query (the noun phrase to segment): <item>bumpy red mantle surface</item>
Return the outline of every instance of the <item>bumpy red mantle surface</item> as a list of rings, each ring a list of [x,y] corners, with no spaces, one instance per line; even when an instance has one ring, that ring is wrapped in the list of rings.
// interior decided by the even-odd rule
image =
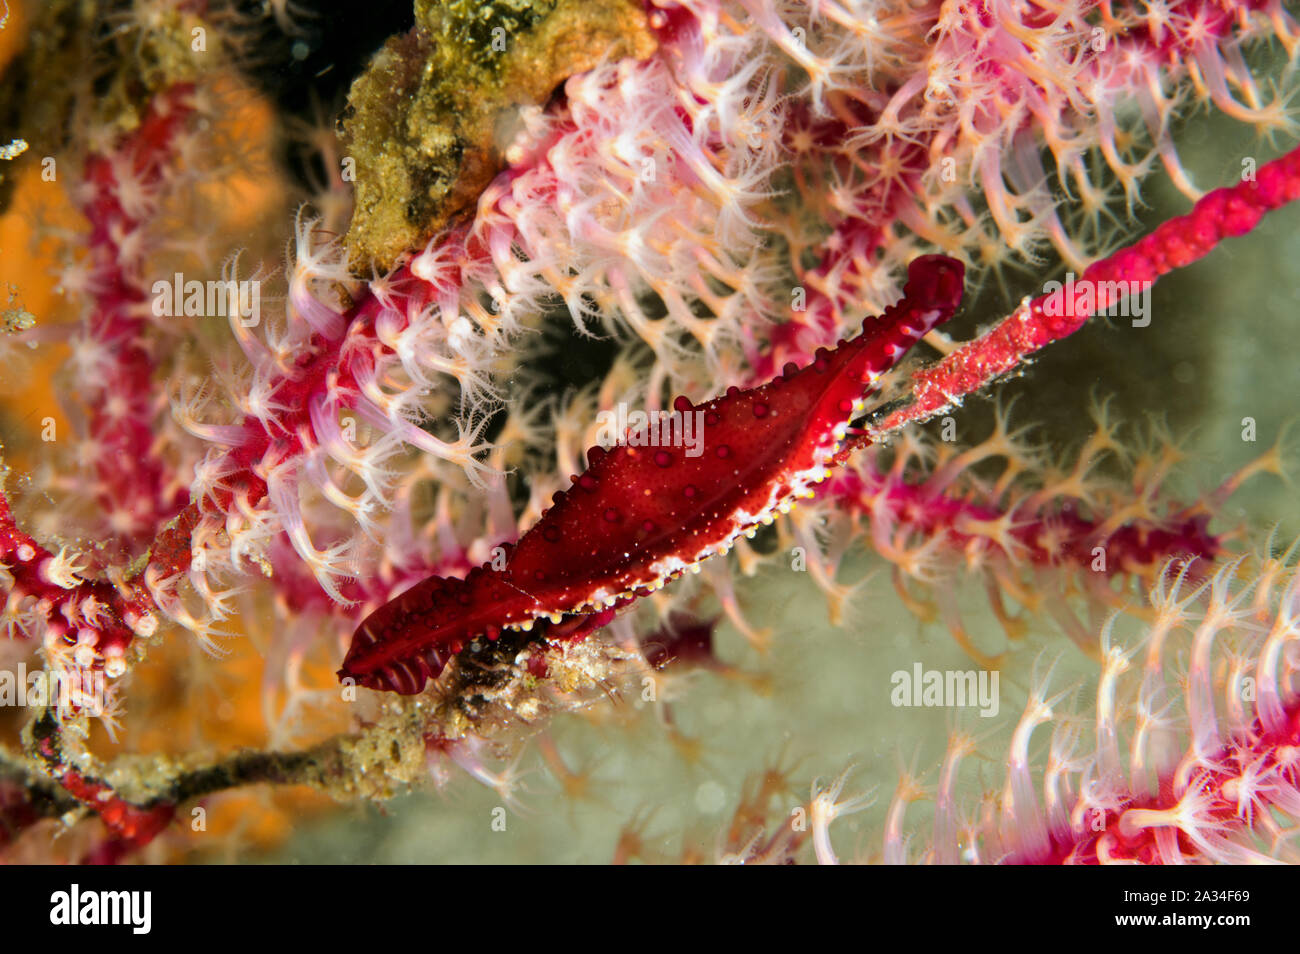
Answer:
[[[618,610],[713,555],[726,552],[738,536],[752,532],[826,478],[852,418],[860,414],[876,382],[928,331],[949,318],[960,303],[964,270],[957,260],[932,254],[912,261],[903,299],[878,318],[867,318],[861,335],[818,353],[803,370],[789,364],[781,376],[754,389],[732,389],[723,397],[695,407],[683,396],[673,406],[678,413],[702,413],[703,452],[690,457],[688,447],[593,447],[588,453],[588,467],[505,555],[504,569],[485,564],[462,579],[430,577],[372,613],[357,629],[339,676],[371,688],[409,694],[421,691],[467,643],[478,637],[497,638],[503,629],[545,626],[548,639],[574,639],[607,624]]]

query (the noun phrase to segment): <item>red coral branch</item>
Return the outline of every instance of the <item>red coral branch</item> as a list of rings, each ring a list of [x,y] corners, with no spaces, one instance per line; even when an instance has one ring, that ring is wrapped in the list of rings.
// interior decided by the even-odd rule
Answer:
[[[52,711],[47,709],[29,728],[31,742],[30,747],[43,764],[48,774],[79,802],[94,811],[113,834],[131,847],[138,847],[148,843],[171,822],[175,810],[175,804],[160,802],[145,806],[138,806],[121,797],[112,787],[103,781],[89,776],[67,764],[59,721]]]
[[[1034,352],[1077,331],[1089,317],[1119,304],[1134,289],[1146,290],[1162,275],[1200,259],[1226,238],[1243,235],[1252,230],[1267,212],[1300,198],[1300,147],[1258,169],[1257,179],[1213,191],[1197,202],[1191,213],[1169,220],[1137,243],[1087,267],[1079,284],[1095,289],[1094,307],[1086,313],[1075,307],[1075,301],[1050,292],[1024,304],[985,335],[962,346],[935,365],[915,373],[912,380],[913,401],[872,428],[872,439],[879,439],[913,421],[929,419],[1013,369]]]
[[[61,672],[88,675],[91,671],[102,670],[110,677],[120,676],[126,669],[125,652],[135,635],[152,636],[159,624],[151,595],[138,583],[119,578],[116,582],[81,578],[78,572],[85,569],[63,550],[54,555],[17,526],[4,493],[0,489],[0,561],[12,581],[6,592],[5,613],[11,618],[32,624],[21,628],[38,636],[53,666]],[[82,679],[84,685],[90,686],[90,679]]]

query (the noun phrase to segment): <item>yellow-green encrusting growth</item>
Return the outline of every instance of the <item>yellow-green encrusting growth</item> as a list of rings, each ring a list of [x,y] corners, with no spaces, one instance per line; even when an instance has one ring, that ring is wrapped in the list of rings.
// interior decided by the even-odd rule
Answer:
[[[438,230],[469,209],[503,164],[502,153],[514,130],[520,106],[544,103],[567,77],[590,70],[606,59],[649,57],[657,45],[640,2],[626,0],[416,0],[416,26],[409,33],[391,38],[353,85],[341,124],[344,152],[355,163],[355,208],[346,241],[351,266],[361,275],[391,267],[403,253],[420,248]]]

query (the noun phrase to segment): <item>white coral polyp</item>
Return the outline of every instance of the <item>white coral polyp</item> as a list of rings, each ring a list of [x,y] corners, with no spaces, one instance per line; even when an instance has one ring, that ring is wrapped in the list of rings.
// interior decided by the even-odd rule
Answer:
[[[504,281],[505,306],[520,312],[541,310],[544,296],[563,298],[579,330],[590,333],[598,320],[606,333],[631,329],[670,366],[685,355],[644,307],[649,292],[668,308],[667,324],[694,337],[711,363],[741,335],[741,310],[732,310],[724,330],[695,316],[699,303],[728,297],[709,285],[707,275],[724,283],[758,264],[761,222],[755,207],[771,195],[769,181],[782,159],[779,147],[780,109],[774,85],[762,81],[770,65],[755,38],[685,32],[681,43],[645,61],[623,60],[575,77],[566,82],[567,110],[535,122],[512,152],[523,167],[496,181],[480,203],[475,232],[483,238]],[[768,304],[758,290],[745,286],[738,293],[751,296],[749,318]]]

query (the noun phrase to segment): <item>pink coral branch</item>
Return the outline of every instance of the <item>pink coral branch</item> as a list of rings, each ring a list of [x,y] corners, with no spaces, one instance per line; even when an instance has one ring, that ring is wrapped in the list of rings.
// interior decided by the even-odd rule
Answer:
[[[159,526],[176,515],[187,499],[186,490],[159,454],[155,430],[158,407],[156,396],[157,343],[149,342],[150,292],[145,276],[146,230],[159,211],[161,190],[176,177],[175,159],[180,135],[193,114],[193,86],[180,83],[155,96],[137,128],[104,153],[88,156],[77,200],[89,223],[86,287],[90,295],[79,354],[86,363],[74,384],[88,415],[86,434],[96,476],[95,495],[109,532],[132,553],[147,545]]]

